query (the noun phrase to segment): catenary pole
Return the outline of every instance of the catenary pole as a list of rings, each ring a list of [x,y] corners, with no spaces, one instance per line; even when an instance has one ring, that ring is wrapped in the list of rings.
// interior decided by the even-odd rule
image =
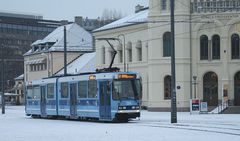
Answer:
[[[171,83],[172,84],[171,87],[171,123],[177,123],[177,115],[176,98],[176,83],[175,76],[176,78],[175,73],[175,29],[174,25],[175,27],[174,16],[174,9],[175,5],[174,7],[175,0],[171,0],[171,52],[172,50],[171,55],[171,74],[172,78]]]
[[[120,40],[120,36],[124,37],[123,38],[123,60],[124,68],[124,72],[126,72],[126,53],[125,49],[126,51],[125,47],[126,49],[125,40],[125,35],[123,34],[119,34],[121,35],[118,35],[119,40]]]
[[[65,44],[67,43],[66,39],[67,41],[66,36],[66,26],[64,26],[64,76],[68,75],[67,74],[67,45]]]
[[[2,87],[1,85],[2,89],[1,100],[2,110],[2,114],[5,114],[5,101],[4,97],[5,99],[4,94],[4,50],[3,45],[2,43],[1,50],[2,48],[1,54],[2,58],[1,59],[2,65],[1,70],[2,74],[1,72],[2,79],[1,81],[2,83]]]

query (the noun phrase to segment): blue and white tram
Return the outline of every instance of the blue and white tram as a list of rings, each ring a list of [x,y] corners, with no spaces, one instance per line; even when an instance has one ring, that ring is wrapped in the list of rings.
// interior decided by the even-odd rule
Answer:
[[[103,121],[126,121],[132,118],[140,117],[141,86],[140,77],[136,73],[116,72],[111,72],[107,73],[101,73],[83,74],[50,78],[32,81],[31,83],[26,86],[26,114],[35,117],[65,117],[75,119],[97,119]]]

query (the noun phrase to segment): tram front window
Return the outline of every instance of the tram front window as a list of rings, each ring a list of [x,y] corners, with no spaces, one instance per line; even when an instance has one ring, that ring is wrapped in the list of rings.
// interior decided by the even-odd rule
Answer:
[[[141,98],[141,87],[140,80],[116,80],[114,81],[113,82],[113,99],[116,100],[122,100],[133,99],[137,99],[137,100]]]

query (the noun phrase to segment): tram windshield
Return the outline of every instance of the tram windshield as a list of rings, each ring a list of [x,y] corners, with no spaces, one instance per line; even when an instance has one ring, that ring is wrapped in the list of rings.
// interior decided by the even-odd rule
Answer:
[[[121,100],[134,99],[138,100],[141,99],[141,84],[139,79],[132,80],[128,80],[124,79],[126,80],[114,80],[113,83],[113,99],[116,100]]]

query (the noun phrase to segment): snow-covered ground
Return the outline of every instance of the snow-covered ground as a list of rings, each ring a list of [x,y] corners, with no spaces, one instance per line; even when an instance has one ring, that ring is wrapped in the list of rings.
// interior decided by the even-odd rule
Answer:
[[[6,115],[0,115],[0,141],[211,141],[240,141],[240,115],[219,115],[215,114],[199,115],[191,115],[188,113],[178,113],[178,124],[170,124],[170,113],[164,112],[151,112],[143,111],[141,119],[132,121],[128,123],[113,123],[91,122],[82,121],[62,120],[38,119],[33,119],[30,117],[26,117],[24,113],[24,107],[20,106],[6,106]]]

